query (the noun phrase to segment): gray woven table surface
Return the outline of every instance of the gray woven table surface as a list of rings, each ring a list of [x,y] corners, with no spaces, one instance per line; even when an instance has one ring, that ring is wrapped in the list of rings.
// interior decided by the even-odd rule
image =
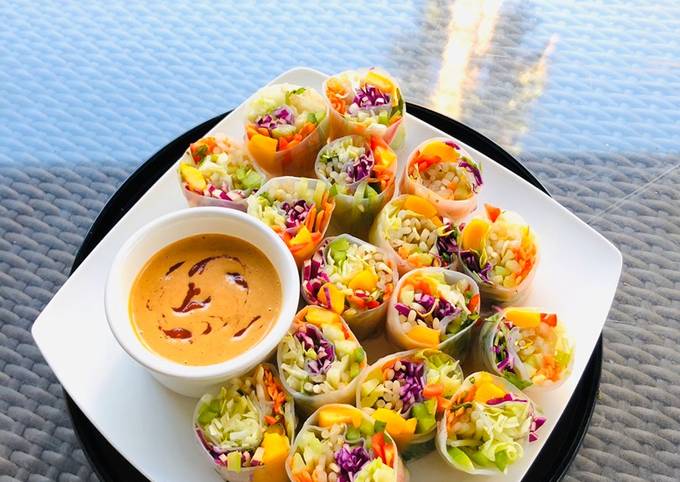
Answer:
[[[0,480],[96,480],[70,425],[60,386],[34,344],[29,331],[34,319],[65,280],[76,251],[94,218],[126,176],[163,145],[195,125],[240,103],[253,89],[291,66],[305,65],[329,72],[359,65],[382,65],[402,79],[407,98],[447,114],[475,127],[519,156],[558,200],[617,245],[624,255],[623,277],[604,334],[604,358],[601,389],[592,424],[566,480],[680,480],[680,376],[676,370],[680,362],[680,133],[680,8],[675,1],[591,3],[459,1],[452,4],[430,1],[368,7],[352,4],[311,7],[294,2],[278,9],[273,5],[191,6],[190,2],[147,2],[142,6],[116,2],[67,3],[45,2],[0,2],[0,234]]]

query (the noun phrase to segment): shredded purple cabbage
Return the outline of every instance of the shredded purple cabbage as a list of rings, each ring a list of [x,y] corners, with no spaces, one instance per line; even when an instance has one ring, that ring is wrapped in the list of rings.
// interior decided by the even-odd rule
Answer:
[[[513,393],[509,392],[502,397],[491,399],[486,402],[486,404],[491,405],[497,405],[503,403],[512,401],[525,403],[529,400],[518,398]]]
[[[529,438],[529,442],[535,442],[538,438],[537,431],[546,421],[546,417],[538,416],[534,415],[532,418],[532,422],[530,427]]]
[[[456,239],[457,233],[455,229],[452,229],[442,236],[437,237],[436,245],[439,255],[446,263],[450,264],[453,260],[454,256],[458,253],[459,248]]]
[[[403,405],[401,412],[403,416],[408,417],[412,406],[417,402],[422,401],[422,392],[425,384],[424,373],[425,368],[424,363],[405,360],[400,360],[401,366],[400,370],[395,370],[395,376],[391,379],[400,381],[400,391],[399,395]]]
[[[373,157],[369,150],[369,153],[364,153],[352,164],[348,164],[346,168],[350,183],[358,182],[370,176],[372,170],[375,162]]]
[[[259,127],[263,127],[269,130],[272,130],[276,128],[280,125],[292,125],[295,121],[295,117],[292,111],[286,106],[282,106],[275,110],[269,114],[266,114],[258,118],[255,123]]]
[[[399,314],[408,317],[408,316],[410,312],[410,308],[404,304],[402,303],[395,303],[395,308]]]
[[[474,251],[470,250],[464,250],[466,251],[461,251],[460,256],[462,261],[470,271],[479,275],[480,279],[485,283],[492,284],[489,276],[491,269],[491,265],[488,261],[484,267],[480,267],[479,261],[479,257]]]
[[[340,472],[338,478],[338,482],[349,482],[353,481],[356,475],[366,463],[370,462],[371,456],[367,450],[362,446],[357,446],[351,449],[348,444],[344,444],[342,448],[335,453],[335,462],[340,468]]]
[[[483,183],[480,170],[477,166],[471,163],[465,158],[464,158],[459,162],[459,166],[469,171],[474,176],[475,182],[473,186],[473,192],[477,192],[478,189]]]
[[[437,318],[441,320],[446,317],[458,315],[462,310],[458,307],[456,305],[452,304],[443,298],[439,298],[439,301],[433,313],[433,317]]]
[[[507,369],[512,370],[514,366],[514,359],[513,355],[509,352],[506,351],[506,355],[504,359],[502,361],[497,364],[497,369],[502,372],[503,371]]]
[[[377,88],[371,85],[366,85],[365,87],[355,89],[355,96],[352,103],[361,109],[372,109],[372,108],[390,105],[390,95],[382,92]]]
[[[454,142],[450,140],[445,140],[444,143],[449,146],[456,150],[460,150],[460,146]]]
[[[305,351],[312,349],[317,355],[317,359],[306,362],[306,370],[314,375],[325,374],[328,370],[332,362],[335,361],[335,351],[334,347],[330,342],[323,334],[320,329],[313,325],[309,324],[305,324],[297,331],[293,335],[302,345]]]
[[[292,204],[285,202],[281,205],[281,209],[286,212],[286,220],[285,222],[286,228],[292,228],[296,227],[304,222],[311,208],[305,200],[299,200]]]
[[[313,303],[318,302],[317,295],[323,284],[330,281],[328,275],[324,270],[325,266],[325,260],[323,256],[324,249],[328,242],[326,240],[319,248],[312,258],[304,262],[302,273],[302,283],[305,293],[310,298],[308,302]]]
[[[425,311],[419,314],[424,315],[430,313],[435,305],[436,299],[432,296],[428,294],[425,294],[418,292],[414,296],[414,301],[422,306]]]

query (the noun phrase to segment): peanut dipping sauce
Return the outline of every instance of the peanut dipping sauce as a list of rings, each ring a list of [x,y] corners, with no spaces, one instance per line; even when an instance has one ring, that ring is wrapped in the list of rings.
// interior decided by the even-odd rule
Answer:
[[[256,344],[268,333],[281,309],[282,291],[278,273],[270,261],[257,247],[243,240],[222,234],[204,234],[186,238],[168,245],[152,256],[135,279],[130,295],[129,308],[131,322],[138,336],[150,350],[173,361],[188,365],[207,365],[219,363],[235,357]]]

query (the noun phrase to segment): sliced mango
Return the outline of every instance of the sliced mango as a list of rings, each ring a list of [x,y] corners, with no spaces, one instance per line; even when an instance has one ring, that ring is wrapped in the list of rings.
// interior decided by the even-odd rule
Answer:
[[[493,382],[482,382],[477,384],[477,388],[475,392],[474,399],[485,404],[488,400],[505,397],[506,391],[497,385]]]
[[[487,235],[491,226],[490,222],[481,218],[474,218],[463,229],[461,240],[461,247],[466,250],[469,249],[480,252],[484,249],[486,242]]]
[[[314,306],[309,306],[305,314],[305,319],[306,321],[315,325],[320,326],[324,324],[340,324],[340,318],[338,314],[329,310],[320,307]]]
[[[390,149],[379,145],[374,148],[374,155],[381,165],[388,166],[392,165],[397,159],[396,153]]]
[[[375,420],[381,421],[386,423],[385,429],[397,441],[405,443],[409,441],[415,432],[417,425],[417,419],[415,418],[405,419],[398,413],[392,410],[384,408],[378,408],[372,415]]]
[[[248,142],[247,147],[249,152],[264,169],[269,171],[273,171],[275,167],[275,157],[278,143],[277,139],[272,138],[261,134],[255,134]]]
[[[312,242],[312,237],[311,233],[307,227],[303,225],[296,235],[288,243],[293,246],[302,245]]]
[[[348,285],[350,289],[357,290],[372,291],[376,288],[378,277],[375,273],[368,269],[364,269],[356,275],[350,281]]]
[[[183,180],[187,183],[190,190],[198,192],[202,192],[206,188],[207,184],[206,180],[198,169],[188,164],[180,164],[180,174]]]
[[[379,73],[374,70],[370,70],[367,74],[364,80],[364,84],[370,84],[376,87],[382,91],[386,93],[391,93],[395,87],[393,82],[387,77]]]
[[[541,313],[535,310],[524,308],[512,307],[506,309],[504,313],[505,318],[519,328],[534,328],[538,327],[541,321]]]
[[[421,152],[421,157],[439,157],[444,162],[453,162],[457,161],[461,154],[456,149],[441,141],[433,141],[426,145]]]
[[[325,306],[330,308],[334,313],[340,314],[344,311],[345,299],[344,293],[331,283],[325,283],[320,289],[317,296],[319,301]],[[330,296],[330,300],[328,299],[328,295]]]
[[[362,414],[360,410],[352,406],[330,405],[320,409],[318,415],[318,423],[320,427],[329,427],[338,424],[351,424],[355,427],[360,427],[362,420]]]
[[[422,215],[429,218],[436,216],[437,210],[435,206],[431,203],[425,199],[417,196],[411,195],[407,195],[407,196],[403,204],[403,209],[406,209]]]
[[[263,461],[265,464],[274,463],[283,463],[288,455],[290,446],[288,437],[282,434],[271,432],[266,432],[263,437],[262,446],[264,449]]]
[[[415,341],[421,343],[430,347],[435,347],[439,344],[439,340],[440,332],[432,328],[420,325],[416,325],[406,334]]]
[[[285,482],[287,479],[285,468],[285,461],[289,454],[290,446],[288,438],[284,435],[276,433],[268,432],[263,435],[262,447],[264,450],[262,461],[264,465],[262,469],[258,470],[253,473],[253,482]]]

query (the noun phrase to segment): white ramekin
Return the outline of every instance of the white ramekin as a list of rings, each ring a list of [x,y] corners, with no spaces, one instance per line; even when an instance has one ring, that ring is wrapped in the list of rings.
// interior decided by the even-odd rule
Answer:
[[[202,207],[177,211],[159,218],[140,229],[123,244],[113,261],[105,289],[105,310],[110,329],[120,345],[133,359],[144,367],[161,383],[171,390],[186,396],[199,397],[216,385],[232,377],[242,375],[272,355],[279,342],[289,328],[296,313],[299,297],[299,278],[294,259],[283,241],[266,225],[240,211],[213,207]],[[211,233],[223,234],[242,239],[256,246],[269,258],[279,275],[282,294],[281,311],[270,330],[262,340],[241,355],[221,363],[203,366],[188,366],[174,362],[155,353],[145,346],[134,331],[129,315],[129,294],[134,281],[143,266],[158,251],[171,243],[190,236]]]

